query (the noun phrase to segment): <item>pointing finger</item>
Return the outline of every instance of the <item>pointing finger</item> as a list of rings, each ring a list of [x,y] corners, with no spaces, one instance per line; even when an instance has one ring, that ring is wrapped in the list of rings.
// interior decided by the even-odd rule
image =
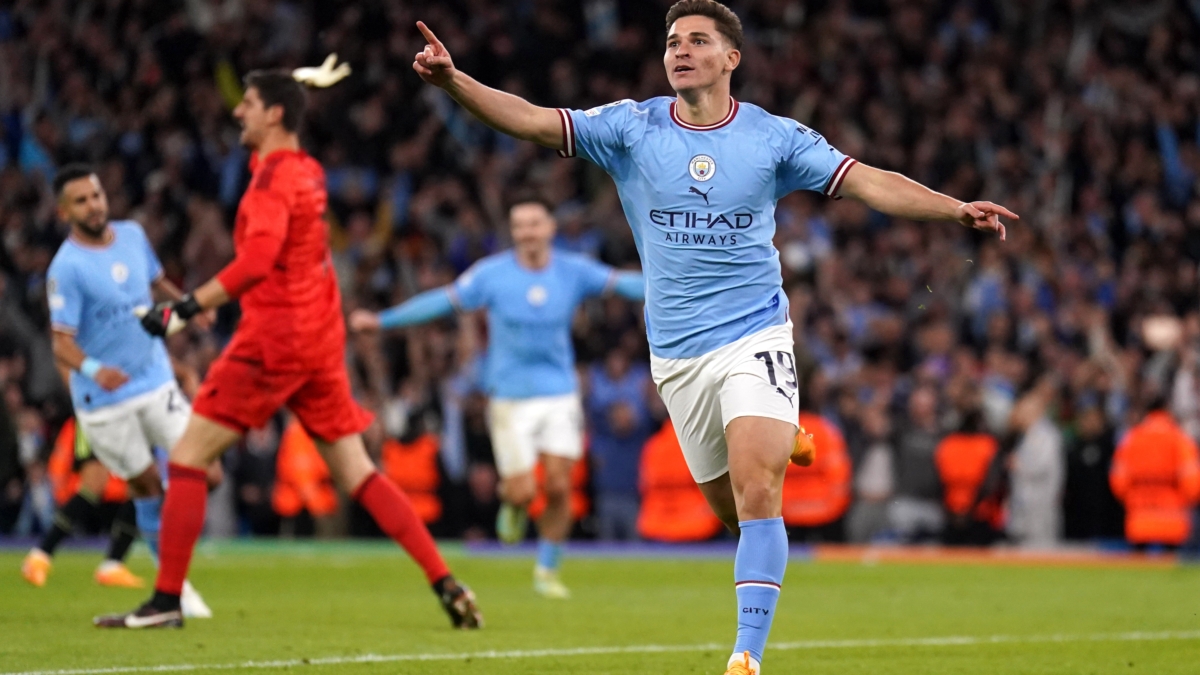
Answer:
[[[445,50],[442,44],[431,30],[422,21],[418,21],[416,25],[427,41],[427,42],[438,50]]]
[[[995,212],[1006,217],[1016,220],[1019,220],[1019,216],[1006,208],[1000,205],[992,204],[991,206],[993,207]]]

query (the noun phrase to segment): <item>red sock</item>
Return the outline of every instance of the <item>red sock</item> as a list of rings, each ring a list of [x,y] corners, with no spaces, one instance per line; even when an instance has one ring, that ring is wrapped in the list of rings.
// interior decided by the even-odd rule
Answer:
[[[368,511],[382,530],[402,547],[423,569],[431,585],[449,575],[449,569],[440,554],[429,532],[414,510],[407,496],[391,481],[378,472],[374,472],[354,492],[352,497]]]
[[[179,595],[186,577],[194,547],[201,533],[204,524],[207,495],[206,471],[171,463],[168,467],[169,482],[162,510],[162,522],[160,534],[160,565],[155,590],[174,595]]]

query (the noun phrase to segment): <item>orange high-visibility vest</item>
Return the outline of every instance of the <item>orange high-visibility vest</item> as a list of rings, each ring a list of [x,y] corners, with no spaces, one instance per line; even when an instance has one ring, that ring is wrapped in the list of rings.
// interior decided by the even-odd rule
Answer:
[[[74,471],[74,464],[77,453],[90,453],[86,439],[82,434],[77,434],[75,418],[70,418],[62,427],[55,441],[54,448],[48,463],[47,470],[54,492],[56,502],[60,505],[64,504],[78,492],[81,480],[79,474]],[[122,503],[128,499],[127,484],[122,480],[111,473],[100,498],[105,502]]]
[[[1191,510],[1200,498],[1200,454],[1195,443],[1166,412],[1157,411],[1151,413],[1128,433],[1114,455],[1110,476],[1110,484],[1115,495],[1124,503],[1126,510],[1126,539],[1132,543],[1151,543],[1179,545],[1187,541],[1191,531]]]
[[[976,501],[999,447],[996,439],[986,433],[974,433],[956,432],[949,435],[940,442],[935,451],[935,464],[944,487],[944,502],[947,509],[955,515],[967,515]],[[976,508],[976,517],[984,515]]]
[[[640,467],[640,489],[642,498],[638,521],[638,529],[641,536],[650,540],[669,542],[701,541],[711,538],[722,530],[723,524],[713,513],[705,498],[696,485],[688,468],[672,423],[668,419],[659,431],[644,444]]]
[[[815,462],[807,467],[789,464],[784,478],[782,514],[786,526],[817,527],[832,523],[844,515],[850,505],[851,495],[852,469],[844,438],[834,424],[815,414],[800,412],[799,422],[812,436],[817,449]]]
[[[408,496],[417,514],[426,524],[434,522],[441,518],[443,506],[438,494],[441,479],[438,464],[438,455],[440,448],[440,438],[435,434],[427,433],[407,444],[394,439],[385,440],[382,450],[382,463],[384,471]]]
[[[280,441],[277,455],[276,478],[272,496],[272,506],[276,513],[284,517],[293,517],[305,510],[314,517],[326,516],[336,512],[338,505],[338,499],[329,470],[314,443],[297,420],[293,419],[286,428]]]

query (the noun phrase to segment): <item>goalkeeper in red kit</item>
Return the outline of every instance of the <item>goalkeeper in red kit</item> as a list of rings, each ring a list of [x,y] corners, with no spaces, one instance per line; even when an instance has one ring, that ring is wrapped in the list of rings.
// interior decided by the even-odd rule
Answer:
[[[365,508],[384,531],[418,562],[456,628],[480,628],[483,622],[470,590],[452,577],[431,536],[401,490],[372,465],[360,435],[373,419],[352,397],[344,359],[345,335],[341,301],[327,243],[325,176],[321,165],[301,149],[297,133],[307,100],[300,72],[256,71],[246,76],[244,97],[233,113],[242,125],[241,142],[252,151],[250,185],[239,205],[235,229],[236,258],[218,274],[181,300],[159,304],[141,320],[148,333],[165,335],[183,320],[238,298],[243,314],[232,341],[211,368],[199,390],[184,435],[170,451],[169,484],[162,512],[160,567],[153,597],[133,612],[95,618],[96,626],[122,628],[181,627],[180,593],[204,520],[207,490],[205,468],[251,429],[265,424],[282,406],[290,409],[315,441],[337,484]]]

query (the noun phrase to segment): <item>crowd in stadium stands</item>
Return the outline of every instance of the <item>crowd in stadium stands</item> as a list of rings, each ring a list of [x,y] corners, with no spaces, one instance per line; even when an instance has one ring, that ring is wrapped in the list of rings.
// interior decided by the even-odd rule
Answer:
[[[805,380],[806,427],[819,436],[821,462],[808,473],[789,473],[785,513],[797,539],[1049,544],[1066,539],[1121,539],[1127,522],[1152,532],[1134,543],[1181,544],[1196,496],[1194,445],[1150,462],[1145,438],[1113,469],[1118,444],[1152,408],[1166,405],[1153,419],[1200,439],[1200,7],[1182,2],[850,0],[744,0],[730,2],[746,25],[747,47],[734,81],[735,97],[810,125],[849,155],[965,199],[992,199],[1022,214],[1003,243],[951,225],[892,221],[854,202],[798,192],[779,201],[777,241]],[[424,44],[413,23],[420,17],[438,32],[461,70],[546,106],[582,108],[669,93],[661,63],[665,0],[439,0],[435,2],[236,0],[6,1],[0,11],[0,531],[26,533],[45,527],[54,500],[45,468],[56,431],[70,414],[49,350],[44,274],[64,232],[47,185],[57,166],[74,159],[96,164],[115,217],[140,221],[176,283],[191,289],[230,260],[232,214],[249,174],[229,112],[240,96],[239,76],[255,68],[312,65],[332,51],[355,67],[347,83],[312,95],[304,143],[327,169],[334,261],[347,307],[384,307],[454,278],[480,257],[506,247],[505,196],[517,187],[535,185],[558,204],[559,245],[625,268],[637,266],[636,250],[611,181],[595,167],[492,133],[414,75],[410,62]],[[475,384],[484,336],[479,318],[467,316],[433,326],[350,341],[356,394],[379,414],[368,440],[381,463],[413,493],[423,493],[438,535],[488,537],[496,507],[482,396]],[[641,308],[612,298],[581,309],[574,328],[590,438],[590,462],[577,482],[580,536],[704,539],[721,530],[690,482],[649,376]],[[367,532],[366,519],[339,504],[301,431],[284,421],[249,435],[231,462],[209,529],[219,533]],[[187,332],[169,342],[172,353],[200,375],[228,337],[236,316],[228,312],[211,333]],[[1144,495],[1152,482],[1171,494]]]

